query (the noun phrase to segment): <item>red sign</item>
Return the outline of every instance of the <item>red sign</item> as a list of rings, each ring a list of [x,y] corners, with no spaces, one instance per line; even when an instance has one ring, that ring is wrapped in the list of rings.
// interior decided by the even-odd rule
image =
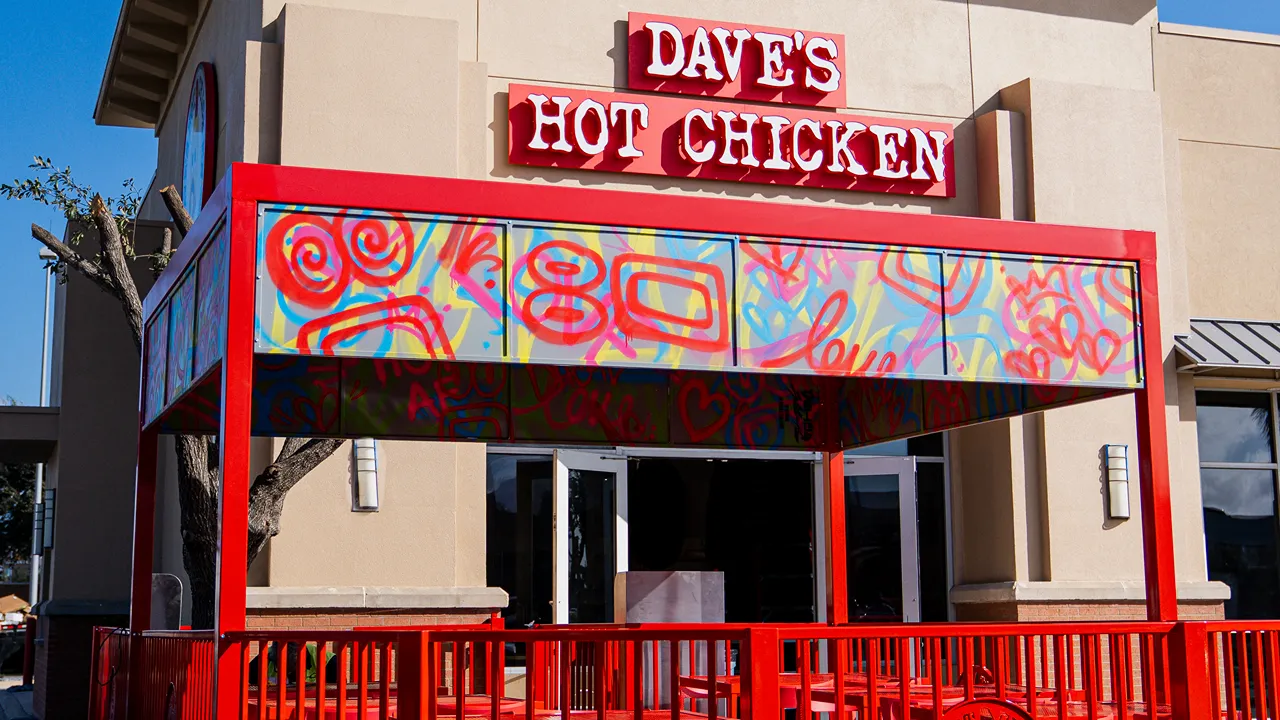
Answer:
[[[512,84],[509,89],[509,160],[515,164],[812,187],[931,196],[954,196],[953,125],[831,113],[826,111],[720,102],[694,98],[628,94]]]
[[[846,96],[843,76],[845,44],[843,35],[635,13],[628,14],[628,82],[630,89],[730,98],[741,100],[843,108]]]

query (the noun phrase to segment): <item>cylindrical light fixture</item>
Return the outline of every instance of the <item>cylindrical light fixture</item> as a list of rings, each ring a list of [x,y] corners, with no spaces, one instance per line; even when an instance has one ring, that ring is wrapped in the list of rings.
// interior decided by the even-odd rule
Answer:
[[[378,483],[379,479],[377,441],[371,438],[354,439],[352,445],[353,511],[370,512],[377,511],[379,507],[379,492]]]
[[[1122,520],[1130,518],[1129,485],[1127,450],[1127,445],[1109,445],[1103,445],[1103,451],[1108,489],[1108,515],[1110,519]]]
[[[42,528],[44,536],[43,541],[44,549],[48,550],[52,548],[54,543],[54,521],[56,489],[44,488],[43,515],[43,524]]]

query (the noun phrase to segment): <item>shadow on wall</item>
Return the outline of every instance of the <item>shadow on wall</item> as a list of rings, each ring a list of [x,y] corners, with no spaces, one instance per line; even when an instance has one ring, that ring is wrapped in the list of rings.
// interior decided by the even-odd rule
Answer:
[[[1141,20],[1157,5],[1156,0],[940,0],[944,2],[952,2],[1003,8],[1014,10],[1039,13],[1132,25]]]

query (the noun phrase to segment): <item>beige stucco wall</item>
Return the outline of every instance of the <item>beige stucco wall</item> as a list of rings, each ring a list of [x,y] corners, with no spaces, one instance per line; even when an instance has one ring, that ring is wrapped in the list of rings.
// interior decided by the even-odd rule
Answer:
[[[676,0],[507,2],[500,0],[333,0],[286,4],[273,0],[245,10],[210,10],[192,56],[218,61],[220,96],[245,110],[222,115],[220,162],[241,159],[317,166],[865,207],[897,211],[979,215],[976,116],[999,107],[1019,114],[1026,144],[1020,178],[1027,216],[1038,221],[1154,230],[1158,233],[1165,347],[1192,315],[1275,317],[1280,289],[1230,281],[1238,267],[1275,265],[1274,210],[1240,190],[1261,185],[1280,158],[1270,66],[1276,48],[1214,51],[1195,38],[1170,39],[1156,31],[1154,0],[1022,3],[932,0],[828,0],[806,4],[717,0],[693,8]],[[956,124],[957,198],[932,199],[515,167],[506,162],[506,86],[512,81],[623,89],[625,16],[631,10],[841,32],[850,50],[845,74],[850,108],[859,112],[946,120]],[[954,434],[953,441],[957,560],[957,582],[1133,581],[1142,577],[1138,487],[1132,487],[1133,521],[1106,523],[1098,451],[1104,443],[1136,443],[1131,399],[1118,398]],[[351,514],[346,447],[291,493],[263,580],[275,584],[483,584],[483,451],[477,446],[388,444],[389,473],[383,513]],[[1192,583],[1205,578],[1192,387],[1170,375],[1167,386],[1178,579]],[[186,89],[181,86],[161,128],[158,186],[177,180]],[[1209,91],[1238,104],[1188,100]]]
[[[1189,298],[1193,316],[1273,320],[1280,316],[1280,283],[1249,281],[1251,277],[1280,268],[1280,244],[1275,241],[1280,225],[1280,212],[1267,189],[1280,174],[1280,46],[1278,37],[1223,34],[1225,38],[1188,36],[1185,29],[1172,28],[1154,35],[1155,84],[1164,101],[1164,127],[1181,158],[1182,216],[1186,234]]]
[[[279,535],[272,542],[268,584],[274,586],[361,586],[476,587],[485,586],[485,448],[480,444],[387,441],[379,443],[380,509],[376,512],[352,512],[351,448],[348,443],[289,493]]]
[[[52,350],[50,404],[60,408],[57,448],[46,472],[45,488],[55,489],[53,547],[44,557],[44,600],[58,600],[57,613],[95,610],[103,614],[126,611],[130,588],[134,484],[137,455],[138,355],[125,315],[116,301],[76,273],[68,273],[67,283],[58,285],[55,300],[55,336]],[[146,224],[137,230],[137,244],[143,253],[159,245],[160,227]],[[142,267],[135,268],[134,279],[142,292],[149,288],[152,279]],[[97,249],[96,233],[89,232],[82,238],[81,250],[92,255]]]
[[[199,21],[193,43],[178,72],[178,79],[162,107],[162,118],[157,127],[157,163],[153,189],[157,190],[171,184],[181,187],[186,116],[194,68],[201,62],[214,63],[217,90],[218,118],[215,171],[215,183],[220,181],[228,164],[246,159],[244,152],[245,115],[256,110],[245,98],[246,36],[257,17],[252,3],[209,2]],[[150,220],[169,221],[169,214],[155,192],[147,194],[139,217]]]

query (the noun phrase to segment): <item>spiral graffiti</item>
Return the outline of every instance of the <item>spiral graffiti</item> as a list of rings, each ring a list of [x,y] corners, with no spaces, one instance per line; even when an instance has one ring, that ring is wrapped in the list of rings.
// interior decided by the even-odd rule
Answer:
[[[409,271],[414,250],[414,235],[411,225],[403,216],[394,215],[394,231],[390,230],[385,222],[379,219],[365,218],[354,222],[345,237],[350,240],[338,245],[350,265],[352,274],[361,282],[371,287],[382,287],[394,285]],[[342,218],[337,223],[345,225]]]
[[[329,219],[315,214],[299,213],[284,217],[272,227],[265,240],[265,259],[269,275],[282,295],[304,307],[323,308],[332,307],[350,283],[350,263],[345,261],[340,235],[341,218]]]

